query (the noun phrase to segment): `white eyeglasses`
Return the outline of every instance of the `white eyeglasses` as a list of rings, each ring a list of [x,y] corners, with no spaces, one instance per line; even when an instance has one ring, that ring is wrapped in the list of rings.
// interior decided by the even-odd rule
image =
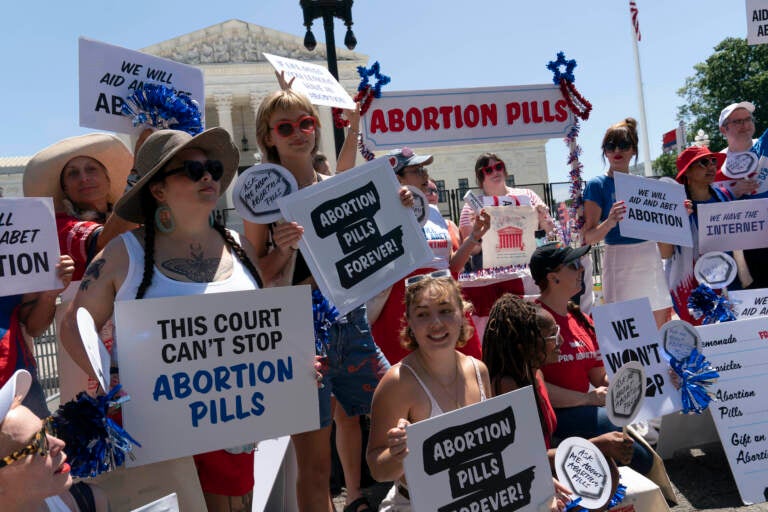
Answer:
[[[437,279],[448,278],[452,278],[450,270],[446,269],[442,269],[429,273],[411,276],[404,280],[405,288],[407,288],[416,283],[428,278]]]
[[[553,341],[556,345],[560,344],[560,327],[557,323],[556,325],[556,329],[555,334],[550,336],[545,337],[543,338],[547,341]]]

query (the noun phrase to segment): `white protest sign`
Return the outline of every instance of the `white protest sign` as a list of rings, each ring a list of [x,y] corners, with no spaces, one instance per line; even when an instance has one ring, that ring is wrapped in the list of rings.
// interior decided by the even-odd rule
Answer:
[[[611,497],[612,485],[611,467],[605,457],[597,447],[588,440],[577,437],[571,437],[564,440],[558,445],[555,455],[555,469],[558,480],[572,491],[576,496],[581,498],[580,506],[586,509],[597,509],[605,505]]]
[[[298,245],[323,295],[332,302],[342,315],[362,304],[414,270],[430,262],[433,255],[411,209],[404,207],[400,201],[398,184],[387,157],[382,157],[301,190],[289,196],[277,200],[285,219],[303,226],[305,231]]]
[[[666,322],[661,328],[659,334],[663,349],[670,358],[673,357],[679,361],[686,360],[694,349],[701,352],[701,341],[697,332],[693,326],[687,322],[678,319]]]
[[[100,385],[105,392],[109,392],[108,381],[109,383],[110,355],[106,347],[99,338],[93,318],[87,309],[81,307],[76,310],[76,319],[79,333],[90,363],[92,367]]]
[[[171,494],[140,507],[132,510],[131,512],[179,512],[179,506],[178,497],[176,493]]]
[[[0,296],[11,295],[57,289],[63,287],[55,268],[59,261],[60,252],[52,199],[48,197],[0,198]]]
[[[244,219],[259,224],[268,224],[280,220],[282,215],[277,204],[277,199],[298,191],[298,185],[294,176],[289,170],[282,166],[270,163],[266,163],[249,167],[238,176],[233,189],[232,197],[236,211]]]
[[[768,399],[768,374],[765,370],[768,365],[768,323],[765,318],[755,318],[696,327],[702,339],[703,354],[721,376],[709,389],[717,401],[710,403],[709,407],[742,500],[746,504],[765,502],[768,495],[768,423],[766,419],[766,403]]]
[[[246,444],[250,442],[319,428],[318,392],[313,365],[315,350],[310,286],[298,286],[259,290],[115,302],[115,321],[121,383],[132,399],[124,405],[124,428],[143,446],[134,448],[135,459],[127,465],[139,465]]]
[[[708,203],[698,205],[699,241],[699,250],[701,254],[713,251],[723,251],[759,248],[764,247],[768,238],[768,198]]]
[[[680,391],[676,390],[668,375],[669,367],[668,357],[664,352],[659,341],[659,335],[648,298],[643,298],[598,306],[593,309],[593,315],[598,342],[608,377],[610,382],[621,366],[631,361],[637,361],[642,365],[646,375],[645,398],[636,419],[640,420],[654,418],[683,409]]]
[[[466,510],[508,510],[537,511],[542,503],[551,498],[554,492],[550,468],[532,388],[530,386],[407,426],[407,443],[409,454],[403,462],[408,485],[412,510],[444,512]]]
[[[79,124],[86,127],[132,134],[138,132],[142,127],[134,127],[130,118],[121,114],[121,108],[127,98],[142,88],[144,83],[156,83],[173,88],[178,92],[185,92],[198,103],[201,116],[205,114],[205,99],[202,69],[118,46],[79,37]]]
[[[737,319],[744,319],[759,316],[764,316],[768,315],[768,289],[755,289],[749,290],[728,291],[728,296],[731,303],[734,307],[733,310]]]
[[[768,44],[768,0],[746,0],[747,39],[749,45]]]
[[[531,206],[484,206],[485,211],[489,214],[491,227],[483,237],[482,245],[483,257],[483,266],[487,268],[501,266],[528,264],[531,256],[536,249],[535,232],[538,227],[538,214],[535,208]]]
[[[636,361],[629,361],[621,366],[611,380],[606,398],[606,411],[609,419],[614,425],[623,427],[633,423],[642,406],[645,397],[646,383],[645,372],[642,365]]]
[[[617,172],[614,176],[617,201],[624,201],[627,208],[627,213],[623,220],[619,222],[619,229],[622,236],[647,240],[658,241],[692,248],[693,242],[688,213],[684,207],[685,189],[682,185],[662,182],[648,178]]]
[[[729,178],[739,179],[748,177],[757,167],[759,158],[757,154],[751,151],[738,152],[728,151],[724,165],[722,167],[722,173]]]
[[[268,60],[278,73],[283,72],[287,81],[295,78],[291,88],[309,97],[311,104],[355,110],[355,103],[351,97],[333,76],[326,67],[299,60],[263,53],[264,57]]]
[[[558,87],[550,84],[459,89],[384,92],[372,105],[371,109],[361,120],[366,142],[373,149],[386,149],[406,146],[413,147],[495,143],[513,140],[563,138],[575,122]]]

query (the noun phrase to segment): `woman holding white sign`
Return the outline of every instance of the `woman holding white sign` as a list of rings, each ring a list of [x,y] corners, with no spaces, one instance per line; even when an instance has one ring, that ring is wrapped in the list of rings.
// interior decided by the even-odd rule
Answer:
[[[78,329],[75,315],[78,307],[85,307],[91,314],[98,329],[112,318],[115,301],[258,289],[261,285],[261,279],[251,259],[254,255],[249,245],[240,246],[237,234],[210,220],[218,198],[235,176],[240,154],[223,128],[213,128],[193,137],[184,131],[160,130],[150,135],[137,153],[135,167],[137,178],[135,185],[115,204],[115,212],[126,220],[144,226],[112,241],[90,264],[78,292],[65,317],[61,335],[67,349],[81,368],[93,374]],[[219,511],[249,510],[253,485],[253,452],[239,447],[231,450],[220,450],[195,456],[195,462],[208,509]],[[119,340],[115,340],[111,373],[117,372]],[[129,342],[119,350],[131,350]]]
[[[649,298],[656,322],[659,327],[669,319],[672,302],[665,282],[661,258],[656,243],[622,236],[618,224],[626,216],[627,208],[623,201],[616,201],[613,175],[617,172],[628,173],[633,156],[637,161],[638,146],[637,121],[631,117],[608,128],[602,141],[603,161],[608,160],[609,169],[604,175],[593,178],[587,183],[584,193],[584,224],[582,234],[584,244],[596,244],[604,239],[606,244],[603,262],[602,288],[606,304],[644,297]]]
[[[407,326],[400,332],[403,343],[412,352],[386,373],[374,395],[371,417],[371,432],[367,452],[367,460],[374,478],[379,481],[396,481],[381,505],[380,511],[410,511],[410,498],[404,475],[403,459],[408,455],[406,426],[410,424],[484,400],[492,395],[487,369],[483,363],[470,356],[463,355],[457,349],[465,344],[473,332],[465,313],[472,306],[462,298],[459,285],[445,269],[428,274],[406,277],[405,301]]]

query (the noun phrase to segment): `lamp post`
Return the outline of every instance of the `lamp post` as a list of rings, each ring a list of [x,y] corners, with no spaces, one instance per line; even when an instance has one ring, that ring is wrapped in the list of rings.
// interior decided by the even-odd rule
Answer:
[[[317,44],[316,40],[311,30],[312,23],[317,18],[322,18],[325,34],[328,70],[338,80],[338,73],[333,18],[338,18],[343,21],[347,28],[344,44],[350,51],[356,47],[357,41],[351,29],[353,23],[351,11],[353,0],[299,0],[303,12],[304,24],[307,30],[304,40],[304,45],[307,50],[313,51]],[[338,156],[344,141],[344,133],[342,129],[334,126],[334,138],[336,154]]]

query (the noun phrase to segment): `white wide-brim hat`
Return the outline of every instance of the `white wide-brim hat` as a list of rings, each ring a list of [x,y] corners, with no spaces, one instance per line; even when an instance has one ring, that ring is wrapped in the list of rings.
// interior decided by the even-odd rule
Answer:
[[[27,371],[22,369],[15,372],[12,376],[0,389],[0,424],[3,422],[15,399],[18,395],[22,401],[26,396],[32,382],[32,375]]]

